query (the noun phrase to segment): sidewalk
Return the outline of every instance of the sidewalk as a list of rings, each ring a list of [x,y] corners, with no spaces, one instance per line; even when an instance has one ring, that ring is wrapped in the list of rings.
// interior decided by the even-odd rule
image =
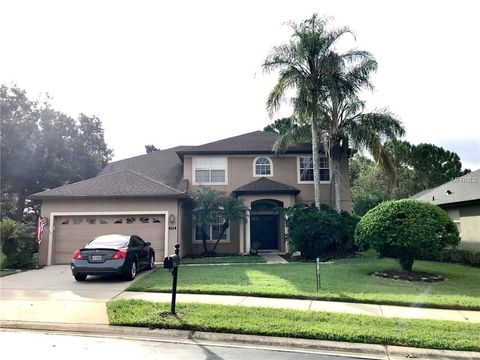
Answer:
[[[454,310],[426,308],[399,306],[367,304],[340,302],[295,299],[273,298],[242,296],[218,295],[188,294],[177,294],[177,302],[182,303],[201,303],[227,305],[237,305],[251,307],[265,307],[269,308],[303,310],[347,313],[352,314],[370,315],[391,318],[425,319],[436,320],[446,320],[473,323],[480,323],[480,311]],[[139,299],[156,302],[169,302],[171,299],[171,293],[126,292],[123,292],[112,300],[125,299]]]

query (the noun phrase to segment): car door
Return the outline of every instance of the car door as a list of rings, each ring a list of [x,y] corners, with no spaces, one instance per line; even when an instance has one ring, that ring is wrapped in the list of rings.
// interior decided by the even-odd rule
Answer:
[[[148,248],[145,243],[140,237],[136,236],[132,236],[132,241],[133,239],[136,246],[137,254],[139,261],[139,268],[142,268],[148,265]]]

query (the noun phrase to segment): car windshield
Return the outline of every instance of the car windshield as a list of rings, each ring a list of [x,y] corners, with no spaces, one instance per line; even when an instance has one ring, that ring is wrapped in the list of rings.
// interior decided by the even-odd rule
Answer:
[[[118,248],[127,247],[131,236],[121,235],[107,235],[105,236],[101,236],[96,238],[90,242],[85,246],[86,249],[97,248]]]

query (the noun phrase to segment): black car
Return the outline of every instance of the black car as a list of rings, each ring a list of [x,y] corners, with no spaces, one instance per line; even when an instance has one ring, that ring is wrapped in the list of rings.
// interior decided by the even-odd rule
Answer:
[[[112,234],[98,237],[88,243],[84,248],[74,251],[72,258],[71,267],[72,273],[77,281],[84,281],[88,275],[118,275],[122,276],[128,280],[133,280],[138,272],[144,268],[153,269],[155,261],[155,254],[150,242],[144,242],[139,236],[133,235],[124,235]]]

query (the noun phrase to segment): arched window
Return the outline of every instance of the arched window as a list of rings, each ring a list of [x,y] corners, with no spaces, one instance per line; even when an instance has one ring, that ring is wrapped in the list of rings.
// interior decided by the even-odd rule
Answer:
[[[255,159],[254,164],[254,176],[271,176],[273,175],[272,162],[270,158],[266,157],[259,157]]]

